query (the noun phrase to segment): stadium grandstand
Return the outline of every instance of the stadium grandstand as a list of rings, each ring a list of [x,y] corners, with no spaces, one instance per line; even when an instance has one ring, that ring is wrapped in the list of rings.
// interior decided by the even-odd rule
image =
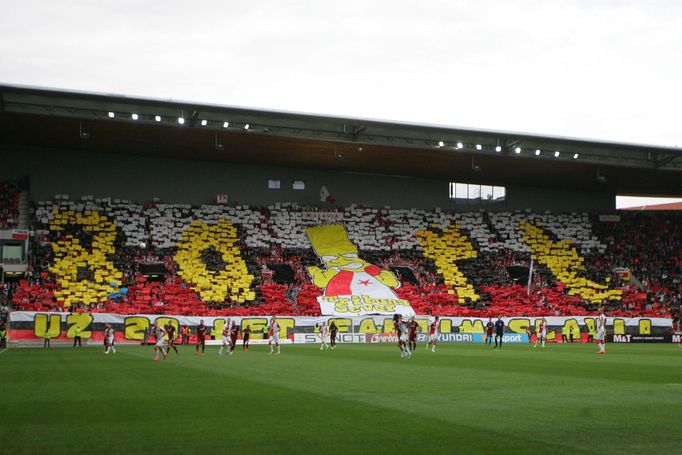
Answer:
[[[339,255],[351,254],[399,279],[393,289],[417,314],[460,317],[588,315],[601,308],[610,316],[669,317],[679,309],[681,295],[682,237],[680,212],[661,211],[654,213],[614,211],[616,194],[679,196],[682,185],[682,154],[678,149],[515,133],[384,122],[14,86],[0,86],[0,145],[4,159],[0,174],[0,216],[4,296],[15,310],[218,316],[284,315],[319,316],[325,288],[315,278],[325,260],[310,230],[320,226],[341,226]]]
[[[682,154],[679,121],[682,27],[682,2],[449,1],[139,2],[12,0],[1,3],[0,26],[0,452],[13,455],[378,454],[673,454],[682,452]]]
[[[682,153],[673,148],[250,109],[16,86],[0,86],[0,411],[6,419],[0,427],[0,442],[8,453],[337,453],[433,452],[530,453],[661,453],[678,451],[681,325],[682,211],[616,210],[616,195],[676,197],[682,189]]]

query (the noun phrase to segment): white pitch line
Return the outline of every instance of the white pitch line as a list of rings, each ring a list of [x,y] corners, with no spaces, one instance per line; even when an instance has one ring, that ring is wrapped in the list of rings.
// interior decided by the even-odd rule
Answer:
[[[1,354],[7,351],[9,349],[7,348],[3,349],[5,350],[0,351],[0,355]]]

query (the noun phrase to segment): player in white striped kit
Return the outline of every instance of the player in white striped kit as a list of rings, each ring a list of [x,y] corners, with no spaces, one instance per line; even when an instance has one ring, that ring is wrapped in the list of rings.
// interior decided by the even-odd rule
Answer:
[[[111,352],[116,353],[115,345],[115,331],[111,325],[107,324],[105,331],[105,343],[106,347],[105,354],[109,354]]]
[[[600,313],[596,320],[596,333],[595,340],[599,346],[599,350],[596,354],[605,354],[606,327],[606,318],[603,312]]]
[[[326,339],[328,335],[328,327],[326,321],[321,323],[319,334],[320,341],[321,343],[320,350],[327,349],[329,349],[329,345],[326,343]]]
[[[230,337],[231,321],[228,317],[225,321],[222,332],[222,345],[219,351],[219,355],[223,356],[224,352],[231,352],[232,350],[231,342]]]
[[[432,352],[435,352],[435,349],[438,342],[439,336],[439,318],[437,315],[434,320],[429,327],[429,342],[426,346],[427,351],[430,347]]]
[[[398,342],[401,353],[401,358],[410,358],[412,354],[407,344],[408,340],[408,335],[409,329],[406,321],[404,321],[401,315],[395,314],[393,319],[394,321],[394,328],[398,336]]]
[[[273,354],[273,352],[277,355],[281,354],[279,341],[280,331],[280,326],[276,319],[273,315],[270,325],[269,330],[269,340],[268,345],[269,343],[270,350],[269,355]],[[273,345],[276,347],[276,352],[273,351]]]
[[[535,349],[538,345],[538,343],[542,343],[541,344],[544,349],[547,338],[547,320],[543,317],[537,326],[536,331],[536,341],[534,345]]]
[[[154,346],[154,352],[155,354],[154,361],[158,361],[159,357],[159,351],[163,353],[163,357],[164,361],[167,358],[168,352],[164,347],[165,343],[165,338],[166,330],[162,327],[155,321],[152,330],[155,336],[156,342]]]

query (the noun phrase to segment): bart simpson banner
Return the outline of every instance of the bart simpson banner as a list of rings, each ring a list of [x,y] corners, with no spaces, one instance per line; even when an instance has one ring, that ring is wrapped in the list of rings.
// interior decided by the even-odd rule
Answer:
[[[389,315],[397,313],[406,316],[411,316],[415,314],[409,302],[398,297],[393,290],[401,286],[398,280],[392,272],[371,264],[360,258],[356,247],[350,241],[344,226],[339,223],[308,228],[306,232],[315,252],[325,268],[309,267],[308,270],[315,285],[324,290],[324,295],[318,298],[322,315],[353,316],[378,314]]]

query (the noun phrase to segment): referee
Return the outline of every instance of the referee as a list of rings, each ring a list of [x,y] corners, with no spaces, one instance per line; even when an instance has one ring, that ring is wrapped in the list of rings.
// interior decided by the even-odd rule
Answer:
[[[505,324],[504,323],[500,318],[498,315],[498,319],[495,323],[495,348],[501,348],[502,346],[503,336]]]

